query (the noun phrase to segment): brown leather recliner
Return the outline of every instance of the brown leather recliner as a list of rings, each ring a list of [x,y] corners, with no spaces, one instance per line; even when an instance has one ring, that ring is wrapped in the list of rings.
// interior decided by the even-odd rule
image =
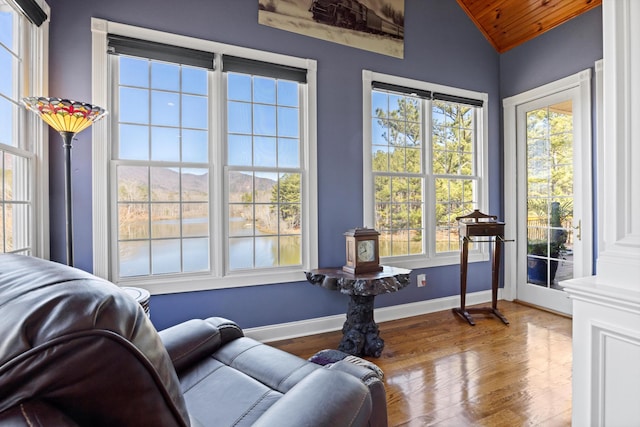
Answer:
[[[387,426],[385,387],[372,370],[343,361],[323,367],[246,337],[235,323],[221,318],[189,321],[157,333],[139,304],[114,284],[79,270],[36,258],[18,255],[0,255],[0,426],[278,426]]]

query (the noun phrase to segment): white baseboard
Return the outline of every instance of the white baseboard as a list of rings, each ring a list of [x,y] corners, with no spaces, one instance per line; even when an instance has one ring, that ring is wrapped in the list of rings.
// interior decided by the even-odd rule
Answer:
[[[244,329],[245,335],[262,342],[269,342],[328,332],[340,330],[345,322],[345,314],[336,315],[253,328]],[[451,309],[460,306],[460,296],[455,296],[447,297],[411,303],[375,309],[375,321],[378,323]],[[466,305],[471,305],[491,302],[491,290],[466,294]],[[502,300],[502,287],[498,293],[498,297]]]

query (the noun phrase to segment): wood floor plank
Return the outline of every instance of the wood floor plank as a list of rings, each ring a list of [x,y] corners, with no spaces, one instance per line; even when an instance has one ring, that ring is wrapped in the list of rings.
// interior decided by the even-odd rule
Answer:
[[[517,303],[500,301],[500,310],[511,323],[506,326],[495,317],[473,314],[477,326],[471,326],[450,310],[386,322],[379,324],[380,335],[386,342],[380,358],[366,358],[375,363],[385,372],[389,426],[571,426],[571,376],[572,362],[571,319]],[[340,331],[269,343],[274,346],[306,358],[325,348],[337,348],[341,338]]]

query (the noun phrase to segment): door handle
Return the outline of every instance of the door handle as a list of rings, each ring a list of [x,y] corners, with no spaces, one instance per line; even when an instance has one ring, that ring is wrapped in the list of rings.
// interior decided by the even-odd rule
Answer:
[[[578,225],[573,227],[573,229],[577,230],[576,238],[579,240],[581,240],[581,220],[579,220],[578,223]]]

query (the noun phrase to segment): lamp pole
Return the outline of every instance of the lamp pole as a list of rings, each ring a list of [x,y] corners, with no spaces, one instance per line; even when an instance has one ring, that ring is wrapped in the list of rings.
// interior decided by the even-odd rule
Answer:
[[[65,206],[66,234],[66,253],[67,265],[74,266],[73,251],[73,230],[72,207],[72,196],[71,173],[71,156],[72,140],[75,135],[75,132],[61,131],[59,132],[63,139],[64,162]]]

